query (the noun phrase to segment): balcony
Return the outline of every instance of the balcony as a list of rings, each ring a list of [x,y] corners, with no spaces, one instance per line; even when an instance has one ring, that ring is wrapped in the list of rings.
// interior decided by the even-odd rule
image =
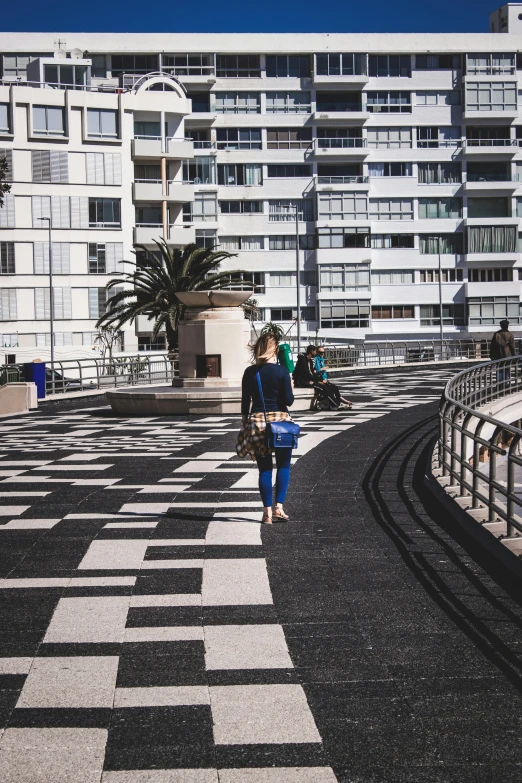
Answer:
[[[463,147],[465,154],[474,156],[481,155],[504,155],[512,156],[519,152],[519,144],[520,140],[507,138],[505,139],[463,139]]]
[[[169,181],[168,186],[168,194],[166,197],[167,200],[172,202],[185,203],[194,201],[194,187],[192,184],[179,181]]]
[[[319,137],[313,140],[312,144],[309,148],[309,152],[313,153],[317,157],[331,157],[344,156],[348,155],[352,158],[363,158],[367,156],[369,152],[366,143],[366,139],[358,138]]]
[[[487,176],[467,181],[463,186],[466,192],[479,192],[502,191],[515,191],[520,185],[520,179],[518,174],[513,174],[509,173],[505,175]]]
[[[333,175],[329,176],[321,175],[314,175],[314,181],[315,189],[319,191],[346,190],[347,186],[351,190],[369,190],[369,177],[360,175]]]
[[[465,298],[502,296],[511,296],[516,295],[520,296],[521,286],[519,281],[513,281],[491,282],[467,282],[465,285]]]
[[[151,245],[155,245],[155,242],[163,238],[164,234],[162,224],[154,223],[148,223],[144,224],[140,223],[134,227],[134,238],[133,240],[134,244]]]
[[[149,202],[160,201],[164,199],[163,192],[162,181],[159,179],[137,179],[133,184],[133,201],[147,201]]]
[[[180,246],[190,244],[195,242],[195,228],[193,225],[171,224],[169,227],[168,243]]]
[[[346,75],[340,74],[313,74],[312,79],[312,83],[316,86],[326,88],[331,85],[337,84],[349,87],[352,86],[362,86],[366,85],[370,78],[368,74],[361,74]]]
[[[194,148],[192,139],[167,139],[167,146],[166,151],[162,151],[162,138],[159,136],[135,136],[132,142],[132,154],[133,158],[154,158],[167,157],[174,160],[179,159],[179,160],[190,159],[194,157]]]

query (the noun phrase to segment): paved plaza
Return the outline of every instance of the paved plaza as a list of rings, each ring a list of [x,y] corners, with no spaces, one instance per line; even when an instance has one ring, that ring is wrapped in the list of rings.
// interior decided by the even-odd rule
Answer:
[[[424,488],[423,477],[430,441],[437,429],[437,402],[451,370],[416,369],[341,378],[342,391],[354,401],[354,411],[295,414],[304,432],[295,456],[287,507],[291,522],[262,527],[256,466],[234,454],[239,415],[116,419],[102,397],[45,402],[36,413],[0,419],[0,783],[501,783],[522,781],[522,610],[519,588],[441,511]]]

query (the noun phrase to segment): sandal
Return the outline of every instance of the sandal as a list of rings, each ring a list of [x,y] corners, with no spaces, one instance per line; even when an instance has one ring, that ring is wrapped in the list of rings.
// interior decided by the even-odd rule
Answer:
[[[285,512],[280,509],[276,509],[273,513],[273,518],[283,522],[285,522],[289,520],[289,516],[284,513]]]
[[[270,516],[265,513],[264,512],[262,519],[262,524],[272,524],[272,516]]]

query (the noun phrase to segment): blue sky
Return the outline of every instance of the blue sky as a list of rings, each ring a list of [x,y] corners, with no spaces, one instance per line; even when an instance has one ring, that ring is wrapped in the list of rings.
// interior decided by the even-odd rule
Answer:
[[[279,0],[196,0],[169,0],[156,0],[146,3],[141,0],[110,0],[106,3],[85,3],[80,0],[55,0],[45,3],[40,0],[31,0],[27,3],[3,0],[0,27],[1,31],[168,32],[488,32],[488,14],[502,3],[498,0],[374,0],[364,2],[360,0],[304,0],[286,2]]]

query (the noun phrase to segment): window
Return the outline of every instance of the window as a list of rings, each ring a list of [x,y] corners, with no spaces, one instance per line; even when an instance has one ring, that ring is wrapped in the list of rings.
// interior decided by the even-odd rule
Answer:
[[[510,210],[511,199],[504,197],[472,198],[468,196],[468,218],[477,218],[510,217],[511,208]],[[517,210],[518,212],[519,201],[517,198]]]
[[[269,272],[270,287],[296,287],[296,274],[292,272]]]
[[[118,134],[117,131],[117,112],[113,110],[92,109],[88,107],[87,112],[87,136],[93,138],[116,138]]]
[[[452,304],[442,305],[442,317],[443,325],[456,326],[465,326],[465,308],[464,304]],[[440,305],[420,305],[420,326],[436,326],[440,325]]]
[[[463,282],[463,269],[446,269],[442,271],[442,282],[446,283]],[[420,270],[420,283],[439,283],[439,273],[438,269],[431,269],[429,270]]]
[[[214,184],[217,182],[216,169],[216,163],[214,158],[209,156],[197,156],[192,160],[183,160],[183,181],[197,184]]]
[[[262,184],[262,166],[259,164],[218,164],[218,184],[223,185],[246,185],[257,186]]]
[[[32,156],[32,181],[44,183],[68,183],[69,179],[68,172],[68,152],[41,150],[33,150],[31,154]]]
[[[70,274],[70,243],[58,243],[52,242],[52,266],[53,274]],[[33,247],[33,268],[35,274],[49,274],[49,242],[34,242]]]
[[[314,219],[314,204],[311,198],[297,199],[299,200],[283,199],[268,202],[268,220],[272,223],[282,222],[287,223],[295,222],[295,208],[297,208],[299,219],[308,222]]]
[[[270,178],[295,178],[312,177],[312,167],[304,164],[277,164],[275,165],[268,165],[267,170],[267,176]]]
[[[89,198],[89,228],[121,228],[121,200],[112,198]]]
[[[286,308],[270,309],[270,319],[277,322],[292,321],[297,319],[297,308],[288,307]],[[306,321],[314,321],[316,316],[315,311],[315,307],[311,306],[300,307],[300,312],[301,320]]]
[[[417,128],[417,148],[452,148],[460,146],[461,142],[461,127],[440,127],[428,126]]]
[[[151,204],[149,205],[143,204],[135,207],[135,218],[137,226],[162,227],[162,212],[160,204]]]
[[[0,346],[6,348],[11,348],[18,347],[18,333],[12,334],[0,334]]]
[[[310,77],[310,57],[307,55],[266,55],[266,77],[282,77],[305,78]]]
[[[397,285],[414,284],[414,272],[410,270],[391,270],[381,271],[371,271],[371,281],[372,285]]]
[[[255,78],[261,76],[260,63],[260,59],[259,55],[235,55],[231,54],[223,55],[216,55],[216,74],[218,78]]]
[[[383,127],[381,128],[367,128],[367,144],[369,148],[379,149],[380,148],[412,148],[412,129],[407,127]]]
[[[516,72],[515,53],[504,54],[499,53],[487,54],[472,54],[468,53],[466,57],[466,71],[467,75],[502,75],[507,74],[514,75]]]
[[[71,288],[53,287],[53,314],[55,319],[72,319]],[[50,317],[50,293],[49,288],[34,288],[35,300],[35,320],[48,320]]]
[[[266,97],[266,113],[303,113],[307,114],[311,113],[311,101],[309,92],[267,92]]]
[[[340,54],[322,53],[316,55],[316,71],[317,75],[335,76],[336,75],[348,76],[359,75],[366,75],[367,71],[367,59],[365,54],[345,53]]]
[[[165,335],[159,333],[153,341],[151,335],[147,335],[138,333],[138,351],[166,351],[166,340]]]
[[[191,76],[212,75],[215,73],[214,60],[213,56],[209,54],[194,54],[176,54],[170,55],[164,54],[162,57],[162,66],[163,70],[177,76]]]
[[[517,252],[518,239],[517,234],[517,226],[475,226],[467,228],[468,248],[468,253],[513,253]]]
[[[295,235],[282,236],[282,235],[269,236],[269,250],[296,250],[296,239]]]
[[[517,107],[517,86],[516,82],[466,82],[466,111],[470,112],[479,111],[516,111]]]
[[[6,80],[21,81],[21,80],[25,81],[27,74],[27,66],[29,62],[42,55],[36,54],[3,54],[3,78]]]
[[[210,135],[209,131],[205,130],[195,130],[186,128],[187,138],[192,139],[193,143],[194,149],[209,149],[213,148],[214,144],[210,139]]]
[[[86,184],[111,185],[121,185],[122,181],[121,162],[121,153],[114,153],[89,152],[85,154],[86,174]]]
[[[17,310],[16,289],[2,288],[4,289],[0,289],[0,321],[17,321]]]
[[[370,77],[411,77],[411,55],[374,55],[370,54],[368,58],[368,72]]]
[[[513,280],[513,268],[499,268],[487,269],[480,268],[476,269],[468,269],[468,281],[473,283],[494,282],[505,282]]]
[[[413,199],[388,198],[380,199],[370,200],[370,218],[373,220],[413,220]]]
[[[470,161],[467,165],[467,180],[470,182],[496,182],[511,181],[513,178],[510,164],[503,162],[490,162],[486,161],[479,163]]]
[[[240,92],[221,92],[215,94],[215,112],[225,114],[243,114],[260,113],[260,97],[259,93]]]
[[[317,133],[317,146],[321,148],[358,148],[366,145],[366,140],[362,138],[362,132],[361,128],[338,128],[318,127],[316,131]]]
[[[263,201],[239,200],[234,201],[219,201],[220,212],[223,214],[254,214],[263,212]]]
[[[113,288],[109,294],[105,287],[100,287],[96,288],[88,288],[89,308],[89,318],[94,319],[100,318],[106,312],[106,304],[108,296],[113,296],[115,293]]]
[[[390,163],[368,163],[368,173],[370,177],[412,177],[412,164],[408,162],[392,162]]]
[[[0,242],[0,274],[15,274],[15,242]]]
[[[339,192],[333,193],[323,192],[319,192],[318,197],[318,219],[337,220],[345,220],[368,219],[368,200],[366,194],[361,193]]]
[[[318,237],[318,247],[321,248],[370,248],[370,232],[369,228],[319,228],[317,233]]]
[[[5,133],[5,134],[9,133],[9,104],[0,103],[0,133]]]
[[[317,274],[316,270],[306,270],[300,272],[300,286],[313,286],[317,287]]]
[[[257,129],[217,128],[217,149],[262,149],[261,129]]]
[[[427,106],[460,105],[461,101],[461,92],[458,90],[452,90],[448,91],[416,91],[415,102],[417,106]]]
[[[217,201],[215,193],[196,193],[194,202],[190,202],[183,204],[183,218],[184,222],[217,222]]]
[[[56,64],[44,64],[44,71],[43,80],[46,84],[55,85],[59,85],[61,88],[83,90],[87,88],[87,76],[88,70],[85,65],[73,65],[70,59],[61,62],[57,61]]]
[[[409,92],[389,91],[379,91],[377,92],[370,92],[366,93],[367,111],[371,113],[411,113],[411,95]]]
[[[90,55],[92,63],[91,68],[91,76],[94,78],[101,78],[105,79],[107,76],[107,63],[105,54],[97,54],[95,55]]]
[[[317,184],[350,184],[363,182],[367,182],[368,178],[362,175],[362,164],[339,163],[334,165],[323,164],[319,164],[317,168]]]
[[[11,228],[15,228],[15,197],[11,194],[4,194],[3,198],[4,202],[3,206],[0,210],[0,229]]]
[[[417,70],[453,70],[461,68],[461,55],[445,54],[417,54],[416,59],[415,66]]]
[[[325,292],[344,291],[370,290],[370,263],[362,263],[360,264],[333,264],[326,266],[321,265],[319,268],[319,280],[320,290]]]
[[[370,321],[370,302],[367,300],[323,300],[320,304],[320,320],[321,328],[368,328]]]
[[[418,163],[418,180],[419,184],[454,184],[462,182],[462,168],[460,163],[450,162],[443,162],[439,163]]]
[[[431,235],[425,234],[420,234],[420,253],[434,255],[439,253],[454,255],[463,253],[463,234],[458,233],[452,234]]]
[[[227,251],[250,250],[258,251],[264,249],[264,237],[260,236],[239,236],[235,237],[231,236],[222,236],[219,241],[220,249],[227,250]]]
[[[358,112],[362,111],[361,92],[317,92],[316,97],[316,112]]]
[[[371,247],[375,249],[395,249],[414,248],[414,234],[374,234],[371,238]]]
[[[187,92],[187,99],[191,100],[191,107],[192,113],[206,113],[210,112],[210,93],[206,92]],[[217,106],[215,111],[218,111]]]
[[[5,174],[5,178],[6,182],[13,182],[14,177],[13,174],[13,149],[0,148],[0,161],[5,160],[6,166]]]
[[[483,297],[471,298],[467,299],[469,319],[469,325],[494,325],[498,324],[500,320],[505,319],[517,324],[521,322],[520,311],[520,302],[518,296],[492,297]]]
[[[88,247],[89,269],[89,274],[103,274],[120,273],[124,271],[123,262],[123,243],[89,243]]]
[[[462,198],[451,198],[431,199],[419,199],[419,219],[456,219],[462,217]]]
[[[415,317],[413,305],[382,305],[378,306],[372,306],[372,319],[378,320],[381,319],[412,319]]]
[[[112,54],[112,64],[111,68],[112,76],[117,76],[124,73],[132,74],[147,73],[158,71],[159,64],[157,55],[149,54],[130,54],[120,55]]]
[[[33,133],[36,135],[58,135],[63,136],[65,133],[64,109],[60,107],[50,106],[35,106],[33,108]]]
[[[87,199],[83,197],[53,196],[32,196],[32,222],[33,228],[45,229],[48,225],[47,221],[42,221],[41,218],[51,217],[52,228],[86,228],[85,212],[87,205]]]
[[[212,249],[217,245],[218,241],[217,234],[216,230],[210,229],[196,229],[195,234],[195,244],[199,247],[204,248],[208,248]]]
[[[134,138],[146,138],[157,139],[161,138],[161,125],[159,121],[144,121],[134,120]]]
[[[278,129],[267,129],[267,149],[307,149],[310,145],[312,141],[312,128],[282,128]]]

